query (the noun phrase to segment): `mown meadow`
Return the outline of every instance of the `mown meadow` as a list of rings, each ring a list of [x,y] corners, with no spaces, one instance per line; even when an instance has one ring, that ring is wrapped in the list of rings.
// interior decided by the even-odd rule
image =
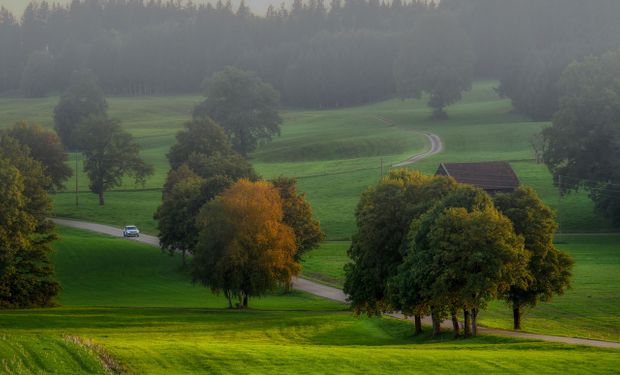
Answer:
[[[225,300],[191,284],[185,271],[179,268],[181,261],[147,245],[60,227],[61,240],[55,243],[55,262],[63,290],[60,297],[61,308],[0,311],[0,371],[11,373],[105,373],[100,361],[101,356],[114,358],[123,370],[138,373],[158,374],[207,372],[212,373],[393,373],[397,371],[412,373],[445,372],[476,373],[484,372],[527,373],[563,372],[568,373],[612,373],[620,363],[617,350],[592,348],[487,336],[469,340],[453,340],[449,333],[439,338],[412,337],[410,323],[388,318],[353,317],[345,306],[300,293],[284,294],[278,292],[252,301],[249,311],[227,310]],[[88,343],[88,347],[74,343],[76,337],[79,343]]]

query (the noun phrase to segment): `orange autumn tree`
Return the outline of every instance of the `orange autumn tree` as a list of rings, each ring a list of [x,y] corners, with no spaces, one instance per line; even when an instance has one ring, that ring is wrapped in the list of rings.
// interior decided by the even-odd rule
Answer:
[[[224,292],[231,309],[235,300],[238,307],[247,308],[249,296],[260,296],[280,285],[290,285],[293,276],[297,275],[300,267],[294,258],[297,251],[294,230],[283,223],[282,201],[277,189],[270,183],[264,181],[252,182],[246,179],[241,179],[201,209],[197,222],[200,233],[193,263],[193,280],[209,288],[216,293]]]

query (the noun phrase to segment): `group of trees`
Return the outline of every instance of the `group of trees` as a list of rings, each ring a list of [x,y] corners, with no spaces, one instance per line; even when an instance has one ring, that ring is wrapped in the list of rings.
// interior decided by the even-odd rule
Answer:
[[[53,300],[60,290],[60,286],[54,278],[53,268],[49,256],[51,249],[49,245],[55,238],[53,225],[49,219],[51,204],[46,189],[52,189],[62,184],[69,174],[63,167],[63,155],[58,140],[53,133],[47,132],[38,127],[19,124],[13,128],[0,133],[0,198],[0,308],[44,307],[53,304]]]
[[[438,6],[426,1],[384,2],[368,0],[294,1],[290,7],[270,7],[265,16],[255,16],[244,4],[233,10],[228,2],[211,6],[174,2],[115,0],[82,0],[63,6],[54,6],[45,1],[29,5],[20,19],[6,10],[0,10],[0,50],[12,52],[0,56],[0,92],[22,91],[26,96],[38,96],[65,89],[74,70],[91,69],[100,79],[106,92],[117,94],[140,94],[194,92],[200,90],[200,80],[229,65],[255,71],[281,93],[286,105],[311,107],[342,106],[369,102],[399,94],[414,95],[427,89],[430,78],[435,91],[432,101],[436,109],[457,99],[461,89],[469,86],[468,78],[473,70],[476,77],[501,79],[500,92],[511,98],[516,108],[536,118],[549,118],[557,108],[557,78],[568,64],[589,54],[598,54],[620,45],[620,27],[616,21],[620,4],[612,0],[598,0],[595,5],[576,0],[518,0],[507,2],[488,0],[442,0]],[[410,71],[407,67],[418,67],[429,76],[426,80],[403,77],[401,73]],[[452,27],[446,19],[456,19],[457,25]],[[429,68],[425,60],[431,59],[436,63]],[[428,15],[437,22],[423,21]],[[436,80],[438,73],[445,80]]]
[[[160,245],[172,254],[182,252],[184,265],[187,252],[192,255],[192,273],[195,282],[199,282],[217,292],[223,292],[232,307],[236,298],[240,307],[247,307],[249,296],[259,296],[277,285],[290,286],[291,278],[299,271],[299,260],[304,252],[317,246],[324,237],[318,222],[312,216],[312,211],[303,194],[297,194],[295,179],[281,177],[269,182],[260,180],[249,163],[233,149],[231,142],[222,128],[208,117],[199,117],[187,123],[184,130],[177,133],[177,141],[168,154],[171,167],[164,188],[162,202],[154,216],[158,223]]]
[[[586,58],[582,63],[574,63],[562,74],[558,88],[559,96],[559,109],[553,118],[552,125],[543,131],[542,157],[554,176],[556,184],[563,193],[583,188],[588,191],[598,210],[607,216],[616,226],[620,226],[620,83],[618,79],[620,72],[620,49],[597,57]]]
[[[55,129],[66,149],[82,153],[84,157],[84,170],[89,179],[89,187],[92,192],[98,195],[100,206],[105,204],[104,194],[108,189],[121,185],[123,176],[130,175],[135,177],[136,183],[144,183],[146,177],[153,173],[153,168],[142,160],[139,155],[140,147],[131,134],[122,129],[119,121],[108,117],[107,112],[108,105],[102,89],[98,86],[97,79],[93,73],[87,70],[79,70],[72,73],[71,84],[63,94],[54,110],[54,123]]]
[[[324,237],[319,224],[313,217],[311,208],[304,195],[297,192],[295,179],[282,177],[269,181],[261,181],[244,155],[253,150],[259,142],[267,140],[279,131],[278,96],[276,91],[253,74],[234,68],[227,68],[207,81],[207,99],[195,108],[193,119],[185,124],[185,129],[177,133],[176,139],[167,156],[171,167],[164,186],[161,204],[153,216],[158,222],[160,246],[172,254],[180,251],[185,266],[187,253],[192,254],[192,278],[217,293],[223,292],[232,308],[235,299],[239,307],[247,307],[249,296],[259,296],[278,285],[290,287],[292,277],[298,273],[300,260],[303,253],[317,246]]]
[[[556,228],[554,215],[529,188],[519,188],[515,192],[491,197],[483,191],[471,186],[457,184],[452,178],[440,176],[432,177],[405,170],[395,170],[363,194],[356,211],[358,229],[348,253],[353,261],[345,267],[346,275],[345,290],[356,313],[379,315],[388,311],[399,310],[415,319],[416,333],[422,332],[421,318],[429,314],[433,320],[433,334],[439,334],[441,321],[448,317],[452,319],[456,336],[461,332],[457,315],[463,313],[464,335],[476,335],[477,313],[492,299],[503,299],[513,308],[515,329],[520,329],[522,309],[562,293],[569,284],[572,260],[553,245],[553,238]]]

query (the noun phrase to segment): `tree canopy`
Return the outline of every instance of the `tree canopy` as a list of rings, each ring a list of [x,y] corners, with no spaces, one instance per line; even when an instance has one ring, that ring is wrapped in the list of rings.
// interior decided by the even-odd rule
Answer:
[[[111,188],[120,186],[125,175],[132,175],[137,183],[144,183],[146,177],[153,173],[153,167],[139,157],[140,147],[130,134],[123,130],[119,121],[111,119],[104,115],[87,118],[80,126],[76,136],[84,157],[84,171],[89,178],[89,187],[92,192],[98,195],[100,205],[104,205],[104,193]]]
[[[234,151],[223,129],[212,120],[204,117],[195,119],[185,124],[185,129],[178,132],[176,138],[177,142],[172,146],[167,156],[171,167],[166,180],[162,196],[162,203],[153,216],[158,222],[160,246],[173,254],[178,251],[182,252],[184,264],[186,252],[193,253],[197,242],[198,234],[196,219],[203,205],[210,201],[240,178],[255,180],[257,177],[250,163]]]
[[[279,285],[289,285],[293,276],[299,272],[299,264],[293,259],[297,251],[294,230],[283,223],[282,201],[277,190],[272,184],[262,181],[257,182],[241,179],[202,209],[198,219],[200,235],[193,262],[193,279],[217,293],[223,292],[232,308],[232,301],[237,299],[239,307],[247,307],[249,297],[262,295]]]
[[[66,163],[67,159],[67,155],[57,135],[54,133],[34,124],[28,124],[21,122],[6,131],[9,136],[15,139],[21,144],[28,147],[30,155],[33,159],[42,163],[45,175],[50,178],[51,185],[45,187],[49,189],[62,189],[66,181],[73,173]]]
[[[557,225],[553,211],[545,205],[531,188],[521,187],[512,193],[499,194],[493,198],[495,205],[499,211],[511,220],[516,234],[524,237],[524,248],[528,256],[527,272],[521,283],[513,283],[509,289],[504,291],[504,297],[513,309],[514,323],[514,329],[521,329],[521,316],[523,307],[528,306],[533,307],[540,301],[550,301],[553,295],[561,295],[569,285],[573,261],[568,255],[555,247],[553,240]]]
[[[356,210],[357,230],[353,237],[348,254],[352,261],[345,266],[346,277],[343,291],[348,295],[355,313],[365,312],[370,315],[377,315],[391,308],[387,296],[387,282],[396,272],[398,265],[402,263],[405,245],[405,240],[411,221],[417,218],[445,196],[457,187],[453,179],[445,177],[429,177],[416,172],[402,169],[392,171],[375,186],[371,187],[362,194]]]
[[[75,138],[75,133],[78,128],[88,117],[105,115],[108,105],[103,93],[102,89],[98,86],[96,77],[89,71],[75,71],[71,78],[71,84],[61,97],[58,104],[54,109],[54,122],[55,130],[65,146],[70,150],[80,150],[79,140]]]
[[[553,174],[557,185],[563,193],[582,188],[586,189],[595,203],[596,207],[616,224],[620,224],[620,86],[617,78],[620,73],[620,50],[597,57],[588,58],[582,63],[573,63],[563,74],[560,81],[560,104],[551,126],[543,131],[544,144],[543,160]]]
[[[42,307],[51,305],[60,288],[58,282],[54,280],[52,263],[48,257],[51,251],[49,244],[54,238],[52,222],[48,218],[51,212],[51,202],[43,186],[49,186],[49,179],[43,172],[43,165],[30,157],[28,148],[19,144],[16,140],[5,134],[0,136],[0,210],[0,308]]]
[[[274,186],[278,189],[282,201],[283,215],[283,222],[294,230],[296,241],[297,252],[295,254],[295,260],[299,262],[306,252],[315,248],[325,239],[325,234],[322,232],[319,221],[313,218],[312,209],[309,203],[306,201],[304,193],[297,194],[296,181],[294,178],[289,178],[281,176],[271,181]]]
[[[253,72],[245,71],[232,67],[227,67],[222,71],[214,74],[209,80],[205,81],[206,93],[206,100],[195,109],[193,117],[200,117],[209,116],[222,126],[229,136],[235,150],[245,156],[255,149],[258,143],[270,140],[272,136],[280,133],[280,125],[282,121],[278,113],[279,99],[279,93],[273,89],[271,85],[265,83]]]

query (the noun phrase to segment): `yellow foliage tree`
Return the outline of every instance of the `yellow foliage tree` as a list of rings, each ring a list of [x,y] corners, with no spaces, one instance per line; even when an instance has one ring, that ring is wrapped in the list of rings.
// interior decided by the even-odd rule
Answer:
[[[283,223],[282,201],[278,191],[271,183],[263,181],[253,182],[242,178],[218,197],[204,206],[197,219],[200,234],[193,264],[193,279],[217,293],[223,292],[228,299],[229,307],[233,307],[233,300],[237,298],[239,307],[247,307],[249,296],[260,296],[279,285],[290,285],[293,276],[297,275],[300,268],[294,257],[297,251],[295,236],[293,229]]]

